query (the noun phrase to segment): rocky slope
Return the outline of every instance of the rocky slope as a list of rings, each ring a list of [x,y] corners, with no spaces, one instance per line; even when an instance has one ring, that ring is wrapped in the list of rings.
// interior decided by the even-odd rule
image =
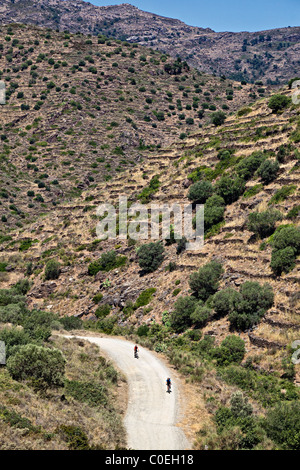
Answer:
[[[196,130],[207,121],[215,110],[233,111],[261,96],[267,95],[271,88],[252,85],[244,85],[203,74],[185,64],[153,50],[115,40],[54,32],[31,26],[13,25],[0,28],[3,39],[0,44],[0,79],[6,83],[6,105],[1,105],[0,146],[1,176],[0,189],[0,215],[7,219],[3,231],[51,209],[65,199],[72,200],[89,186],[95,188],[100,181],[108,181],[115,175],[135,166],[159,148],[164,147]]]
[[[2,24],[14,22],[34,24],[60,30],[78,31],[88,34],[96,35],[100,33],[148,46],[164,51],[175,57],[179,55],[193,66],[202,71],[224,75],[234,79],[252,81],[261,80],[265,83],[282,83],[299,72],[299,59],[300,27],[292,27],[256,32],[215,32],[208,28],[189,26],[178,20],[167,18],[140,10],[132,5],[126,4],[104,7],[98,7],[83,1],[55,0],[42,0],[38,2],[33,2],[26,0],[2,0],[0,7],[0,20]]]

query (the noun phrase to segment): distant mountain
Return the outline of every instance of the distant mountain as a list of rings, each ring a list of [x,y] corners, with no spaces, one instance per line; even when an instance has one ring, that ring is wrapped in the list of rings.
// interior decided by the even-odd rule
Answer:
[[[200,70],[225,76],[232,79],[252,82],[260,80],[269,84],[280,84],[299,73],[300,27],[292,27],[256,32],[223,32],[217,33],[212,30],[187,25],[181,21],[142,11],[130,4],[102,7],[98,7],[80,0],[42,0],[35,2],[28,0],[0,0],[0,23],[5,24],[13,22],[34,24],[48,28],[95,35],[103,34],[161,50],[173,56],[178,55]]]

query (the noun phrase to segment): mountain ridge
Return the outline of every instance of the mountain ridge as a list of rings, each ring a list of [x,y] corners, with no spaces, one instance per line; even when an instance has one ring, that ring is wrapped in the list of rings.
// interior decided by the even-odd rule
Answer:
[[[282,84],[298,73],[299,68],[300,27],[292,27],[280,28],[255,32],[215,32],[209,28],[204,28],[187,25],[180,20],[169,18],[143,11],[132,5],[126,3],[114,6],[100,7],[81,1],[42,0],[37,5],[27,0],[2,0],[2,6],[0,6],[1,24],[14,22],[23,23],[31,23],[62,31],[66,29],[72,32],[80,31],[85,34],[103,34],[163,51],[175,57],[179,56],[193,66],[204,72],[225,75],[230,79],[251,81],[262,80],[270,84]]]

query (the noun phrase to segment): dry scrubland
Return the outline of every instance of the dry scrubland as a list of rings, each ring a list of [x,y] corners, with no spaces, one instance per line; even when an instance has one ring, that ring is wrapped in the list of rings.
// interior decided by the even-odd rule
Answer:
[[[87,187],[94,188],[102,181],[108,181],[127,170],[132,171],[150,155],[155,155],[160,147],[165,147],[196,130],[209,119],[212,112],[225,108],[226,112],[234,111],[250,101],[269,92],[269,88],[256,85],[246,85],[203,74],[162,53],[136,45],[116,40],[57,32],[31,26],[12,25],[0,27],[0,79],[6,83],[7,104],[1,107],[0,140],[1,189],[0,196],[0,214],[7,219],[3,229],[27,223],[38,215],[55,209],[61,202],[76,200]]]

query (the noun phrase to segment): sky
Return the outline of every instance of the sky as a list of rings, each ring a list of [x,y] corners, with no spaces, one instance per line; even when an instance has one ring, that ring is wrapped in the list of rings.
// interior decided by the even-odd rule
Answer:
[[[121,1],[107,0],[89,0],[89,2],[95,5],[102,6],[114,5],[124,3],[129,3],[143,10],[163,16],[179,19],[190,25],[206,28],[207,26],[215,31],[257,31],[281,27],[296,26],[300,26],[300,0],[125,0]]]

